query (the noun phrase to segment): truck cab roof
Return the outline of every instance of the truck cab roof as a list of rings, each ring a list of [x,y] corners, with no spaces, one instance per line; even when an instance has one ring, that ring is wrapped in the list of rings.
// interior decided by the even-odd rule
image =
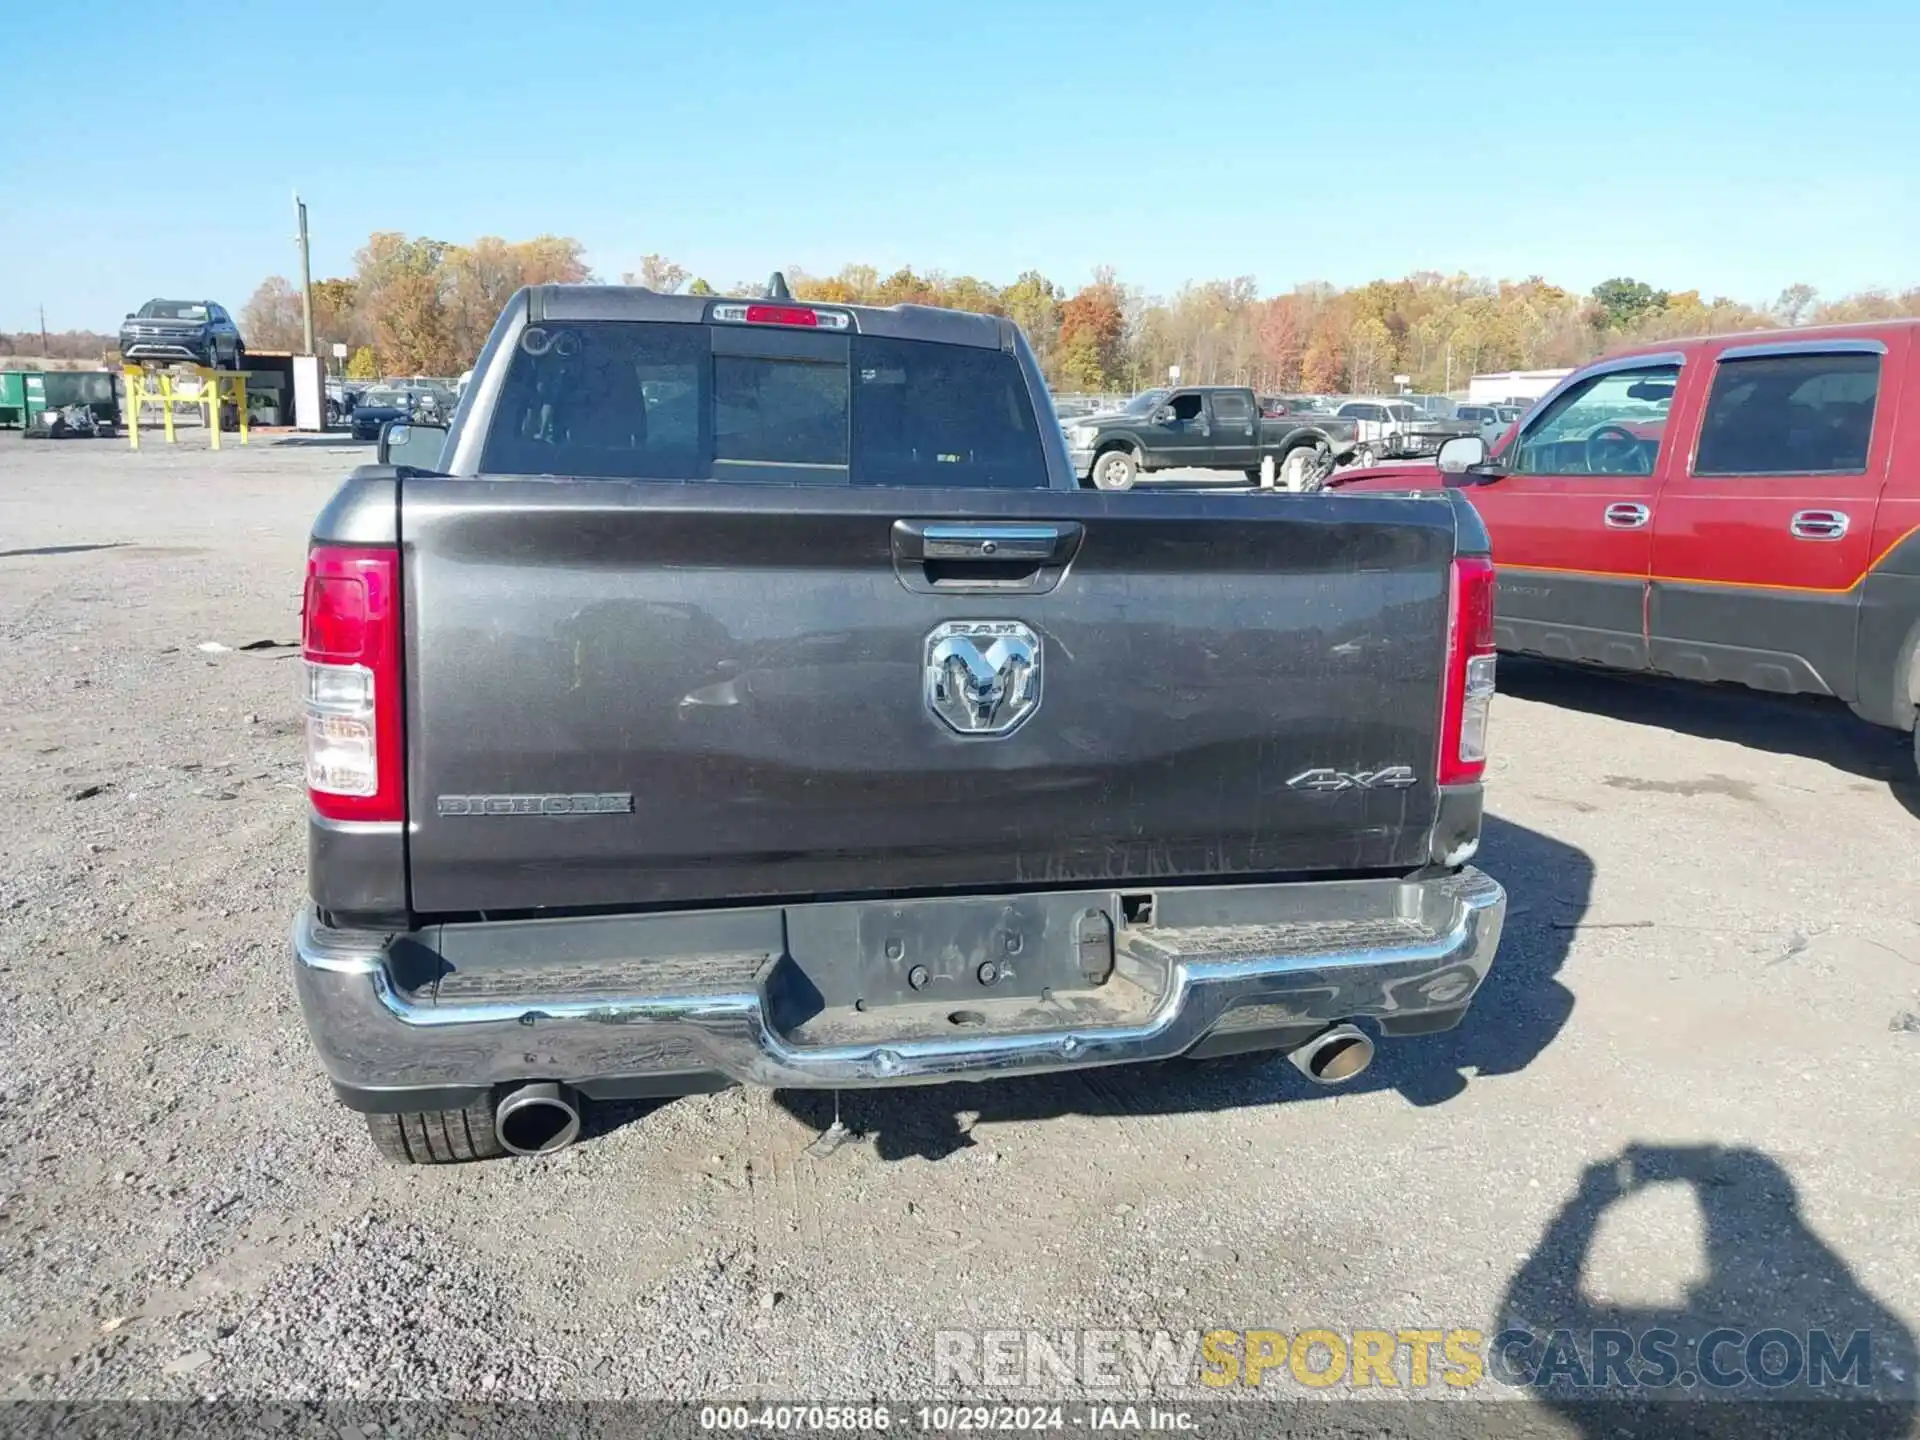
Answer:
[[[1015,347],[1013,322],[1002,317],[912,304],[880,307],[807,300],[663,293],[639,286],[567,285],[532,286],[524,292],[528,322],[641,321],[693,324],[709,323],[717,308],[740,306],[792,312],[796,328],[836,329],[838,324],[821,325],[818,316],[845,316],[851,333],[1012,351]]]

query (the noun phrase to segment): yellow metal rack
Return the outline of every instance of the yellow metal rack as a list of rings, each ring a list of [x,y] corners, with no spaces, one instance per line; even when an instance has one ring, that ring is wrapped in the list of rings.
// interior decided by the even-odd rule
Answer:
[[[167,444],[175,443],[174,404],[191,403],[199,406],[210,435],[211,449],[221,449],[221,413],[227,402],[236,405],[239,440],[244,445],[250,443],[246,373],[222,371],[201,367],[180,367],[176,370],[151,370],[135,364],[122,366],[126,392],[130,448],[138,450],[140,442],[140,418],[145,404],[160,405]],[[174,389],[177,372],[197,376],[199,383],[198,393],[182,394]]]

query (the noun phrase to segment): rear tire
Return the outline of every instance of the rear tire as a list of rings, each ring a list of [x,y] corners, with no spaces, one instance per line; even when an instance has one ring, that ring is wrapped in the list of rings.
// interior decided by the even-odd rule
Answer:
[[[1355,458],[1356,465],[1361,468],[1372,468],[1377,462],[1377,456],[1373,448],[1369,445],[1363,445],[1357,452]]]
[[[1137,462],[1131,452],[1116,449],[1101,453],[1094,461],[1092,475],[1095,487],[1104,491],[1120,492],[1129,490],[1133,487],[1138,469]]]
[[[494,1103],[489,1095],[462,1109],[391,1114],[368,1114],[364,1117],[374,1146],[385,1159],[396,1164],[446,1164],[498,1158],[508,1153],[500,1142],[495,1128]]]

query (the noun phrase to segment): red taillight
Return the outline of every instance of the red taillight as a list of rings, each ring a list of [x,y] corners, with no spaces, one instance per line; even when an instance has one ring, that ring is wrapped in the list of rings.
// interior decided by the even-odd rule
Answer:
[[[305,690],[307,786],[316,813],[338,820],[401,821],[405,817],[401,725],[399,558],[398,550],[320,545],[309,551],[302,629]]]
[[[1487,557],[1460,557],[1454,561],[1451,572],[1444,698],[1436,777],[1441,786],[1479,782],[1484,774],[1491,701],[1495,687],[1494,620],[1495,568]]]
[[[818,314],[811,308],[758,304],[747,305],[745,317],[748,323],[814,327],[819,326]]]
[[[851,319],[848,312],[807,306],[759,302],[722,302],[711,307],[710,318],[717,323],[740,323],[778,325],[844,331],[851,328]]]

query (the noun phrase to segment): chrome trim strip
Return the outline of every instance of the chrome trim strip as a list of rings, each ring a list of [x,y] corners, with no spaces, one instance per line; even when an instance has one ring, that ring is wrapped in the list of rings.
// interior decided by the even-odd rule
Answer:
[[[1876,339],[1833,338],[1747,344],[1729,347],[1719,353],[1716,361],[1755,359],[1801,355],[1836,354],[1871,354],[1883,356],[1888,353],[1887,345]]]
[[[393,821],[368,821],[336,819],[320,814],[309,807],[309,821],[318,828],[331,832],[346,835],[396,835],[401,833],[405,827],[403,822]]]
[[[960,525],[925,525],[920,532],[927,539],[954,540],[959,541],[985,539],[1019,539],[1056,541],[1061,537],[1058,527],[1046,525],[987,524],[964,524]]]
[[[918,529],[925,559],[1051,559],[1058,548],[1063,535],[1058,527],[1045,525],[988,524],[928,524]]]
[[[743,1083],[810,1088],[882,1085],[1027,1073],[1170,1058],[1189,1050],[1239,1004],[1286,1002],[1304,1025],[1455,1008],[1475,991],[1492,964],[1507,906],[1504,889],[1484,873],[1471,869],[1398,887],[1400,905],[1431,896],[1453,917],[1443,930],[1404,944],[1170,962],[1155,1010],[1139,1024],[819,1047],[795,1046],[771,1027],[761,991],[621,997],[557,993],[551,1000],[436,1004],[430,991],[405,992],[386,963],[390,936],[323,930],[307,906],[295,918],[292,937],[299,999],[326,1070],[340,1084],[365,1088],[488,1085],[528,1079],[581,1080],[709,1067]]]

